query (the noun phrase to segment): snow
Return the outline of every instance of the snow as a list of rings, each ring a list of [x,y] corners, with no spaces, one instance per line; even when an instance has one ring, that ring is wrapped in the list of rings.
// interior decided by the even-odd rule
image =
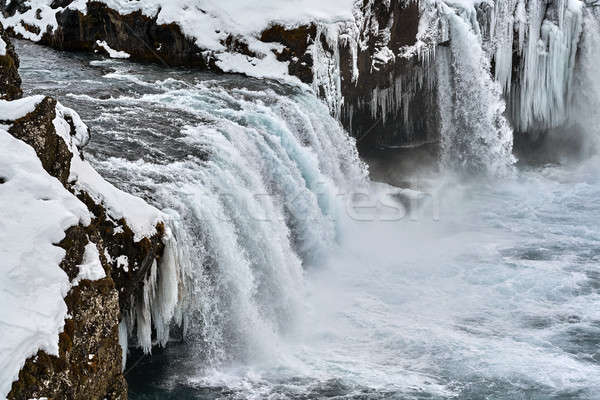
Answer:
[[[77,286],[82,280],[87,280],[94,281],[102,279],[106,277],[105,271],[101,263],[99,253],[95,244],[94,243],[90,243],[85,246],[84,256],[82,264],[79,267],[79,275],[72,281],[73,286]]]
[[[287,63],[277,61],[273,51],[278,45],[264,43],[259,40],[261,32],[273,24],[279,24],[290,28],[305,24],[314,23],[319,26],[334,25],[341,22],[353,22],[354,0],[323,1],[319,0],[268,0],[260,2],[251,2],[240,0],[217,1],[213,0],[150,0],[140,1],[118,0],[101,0],[101,2],[125,15],[138,11],[150,18],[156,18],[156,24],[169,24],[174,23],[180,26],[184,34],[195,41],[196,45],[205,52],[205,57],[214,57],[217,66],[227,72],[240,73],[259,78],[275,79],[295,85],[301,85],[300,79],[289,75]],[[33,7],[24,13],[5,18],[0,15],[0,22],[6,27],[12,27],[16,33],[29,40],[39,41],[48,28],[53,31],[58,27],[56,14],[64,10],[61,6],[53,10],[50,6],[53,0],[32,0],[28,3]],[[256,53],[257,57],[250,57],[241,54],[229,52],[224,43],[229,36],[240,38],[248,43],[250,49]],[[95,43],[106,50],[111,58],[130,58],[128,53],[111,49],[105,41],[99,40]],[[84,13],[88,12],[84,0],[77,0],[67,7]],[[40,29],[40,34],[35,34],[25,29],[23,23]],[[331,89],[336,90],[334,80]],[[39,11],[40,18],[35,17]]]
[[[156,234],[156,225],[164,220],[163,214],[157,209],[151,206],[142,199],[120,190],[108,182],[86,161],[82,160],[77,150],[75,149],[75,155],[72,159],[70,181],[74,183],[75,190],[86,192],[96,202],[103,205],[106,209],[109,216],[115,220],[119,220],[123,218],[134,233],[134,240],[138,242],[145,238],[150,237]]]
[[[242,73],[252,77],[261,78],[274,79],[297,85],[301,84],[299,79],[288,74],[288,63],[278,61],[272,50],[280,50],[281,46],[270,43],[268,44],[252,39],[248,47],[262,56],[262,58],[258,58],[236,53],[222,53],[217,56],[216,65],[225,72]]]
[[[129,260],[127,256],[126,255],[122,255],[118,257],[117,258],[117,268],[121,268],[124,269],[125,272],[128,272],[129,268]]]
[[[35,110],[36,106],[46,97],[42,95],[33,96],[11,101],[0,100],[0,121],[14,121],[22,117]]]
[[[251,2],[244,0],[227,0],[223,1],[209,0],[147,0],[143,2],[133,2],[125,0],[102,0],[102,2],[124,14],[140,10],[147,16],[152,17],[157,16],[157,23],[161,24],[176,23],[181,26],[184,33],[196,40],[199,47],[209,50],[220,51],[226,50],[221,42],[230,34],[251,37],[256,37],[273,22],[287,26],[298,26],[305,23],[317,22],[330,23],[352,20],[354,0],[339,0],[333,1],[311,0],[264,0],[260,2]]]
[[[127,52],[114,50],[104,41],[96,40],[96,44],[102,48],[108,53],[110,58],[122,59],[126,59],[130,57],[131,56]]]
[[[65,189],[59,181],[48,174],[43,168],[33,148],[14,138],[6,131],[0,129],[0,176],[4,183],[0,183],[0,257],[0,272],[3,277],[0,281],[0,334],[0,398],[5,398],[26,359],[41,350],[53,355],[58,355],[58,335],[62,331],[68,308],[63,300],[71,287],[67,275],[59,266],[65,254],[64,250],[54,245],[64,238],[66,229],[79,224],[90,224],[90,216],[85,205]]]
[[[104,206],[109,217],[116,221],[124,219],[134,234],[134,238],[136,242],[156,234],[156,225],[164,220],[163,213],[151,206],[142,199],[122,191],[107,181],[86,161],[82,159],[79,148],[86,144],[89,139],[89,133],[87,128],[75,111],[57,103],[57,118],[53,121],[57,134],[64,139],[73,155],[69,180],[77,192],[86,192],[96,202]],[[64,117],[70,117],[75,127],[75,135],[71,136],[70,126]]]
[[[7,49],[7,45],[5,41],[0,37],[0,56],[5,56],[6,54]]]

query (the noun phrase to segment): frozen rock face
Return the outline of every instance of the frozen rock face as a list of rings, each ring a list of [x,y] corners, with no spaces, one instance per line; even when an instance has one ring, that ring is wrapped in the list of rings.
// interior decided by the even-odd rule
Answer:
[[[435,83],[435,67],[418,53],[418,40],[421,17],[421,7],[418,1],[392,0],[386,1],[364,0],[355,11],[355,24],[347,27],[341,40],[342,94],[344,99],[341,118],[344,125],[359,141],[359,148],[363,149],[425,144],[438,141],[439,117],[437,110]]]

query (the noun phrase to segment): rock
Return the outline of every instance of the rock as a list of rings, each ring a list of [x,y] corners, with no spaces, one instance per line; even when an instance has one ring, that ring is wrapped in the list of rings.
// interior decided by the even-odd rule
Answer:
[[[140,12],[136,12],[126,15],[122,15],[99,2],[90,1],[87,6],[87,15],[75,10],[67,9],[57,14],[58,27],[55,32],[45,34],[40,42],[60,50],[75,51],[98,51],[97,40],[105,41],[111,48],[128,53],[133,60],[156,63],[168,66],[190,66],[206,69],[208,65],[200,50],[193,41],[184,35],[178,25],[174,24],[160,25],[155,20],[145,16]],[[73,1],[61,1],[60,6],[69,4]]]
[[[357,47],[356,62],[357,71],[354,71],[352,43],[342,42],[340,56],[342,93],[344,100],[341,116],[341,122],[358,140],[359,151],[363,152],[383,147],[388,147],[430,143],[438,139],[437,91],[434,84],[430,84],[434,77],[434,71],[419,60],[417,56],[403,57],[398,56],[402,49],[415,44],[419,26],[420,14],[418,2],[408,2],[397,0],[390,0],[389,5],[382,1],[364,2],[359,12],[366,17],[359,29],[361,45]],[[358,80],[354,80],[353,75],[358,71]]]
[[[56,117],[56,100],[47,97],[40,103],[39,103],[34,111],[19,119],[10,127],[9,132],[17,138],[22,140],[34,148],[40,159],[44,168],[51,175],[60,180],[63,185],[67,184],[69,178],[72,155],[63,139],[56,134],[53,121]]]
[[[0,99],[7,100],[14,100],[19,98],[22,96],[21,81],[18,71],[19,65],[19,58],[15,52],[14,47],[10,42],[6,33],[0,24],[0,41],[6,42],[6,52],[4,55],[0,54]]]

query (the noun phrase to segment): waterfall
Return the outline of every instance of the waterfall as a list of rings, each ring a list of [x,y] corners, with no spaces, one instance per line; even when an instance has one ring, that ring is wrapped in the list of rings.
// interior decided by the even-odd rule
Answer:
[[[448,24],[449,49],[441,48],[436,56],[438,79],[438,101],[441,123],[441,162],[443,167],[473,172],[487,171],[494,174],[504,172],[514,161],[512,154],[512,130],[504,115],[505,107],[500,85],[491,77],[489,59],[482,46],[482,40],[474,9],[453,9],[449,7],[443,7]]]
[[[597,112],[600,108],[600,78],[598,74],[598,66],[600,63],[600,11],[594,8],[585,9],[583,27],[583,32],[575,77],[574,88],[574,103],[573,110],[570,115],[571,123],[576,124],[583,128],[588,137],[593,140],[597,144],[600,139],[600,117]]]
[[[165,112],[190,113],[198,123],[185,125],[177,137],[156,137],[153,150],[165,156],[131,163],[118,158],[99,163],[114,171],[116,166],[124,171],[123,181],[135,182],[172,216],[170,227],[177,244],[176,254],[165,254],[178,265],[184,286],[174,318],[183,325],[185,338],[193,345],[194,356],[210,364],[235,359],[256,359],[275,348],[280,337],[292,330],[303,305],[303,275],[304,269],[323,261],[336,242],[346,194],[366,184],[366,168],[359,159],[354,142],[330,114],[328,108],[312,94],[295,89],[256,84],[254,89],[222,87],[221,83],[208,81],[189,88],[171,80],[154,84],[161,87],[162,93],[145,95],[140,98],[120,98],[118,102],[134,104],[144,102],[166,108]],[[161,304],[155,304],[151,313],[160,319],[160,313],[153,312]],[[129,330],[135,324],[128,321]]]

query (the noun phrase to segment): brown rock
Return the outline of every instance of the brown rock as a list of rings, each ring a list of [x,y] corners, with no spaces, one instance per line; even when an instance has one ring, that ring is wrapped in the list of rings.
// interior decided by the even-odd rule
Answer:
[[[12,100],[20,98],[22,96],[21,81],[18,71],[19,65],[19,58],[15,52],[14,48],[2,26],[0,24],[0,37],[6,44],[6,55],[0,55],[0,99],[7,100]]]

